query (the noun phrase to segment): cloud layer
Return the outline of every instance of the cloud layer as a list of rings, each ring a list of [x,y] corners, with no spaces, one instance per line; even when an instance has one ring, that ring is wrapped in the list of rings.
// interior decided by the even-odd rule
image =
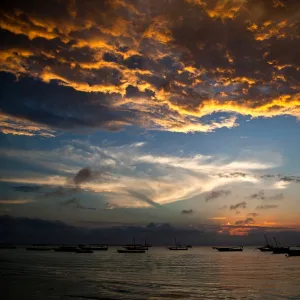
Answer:
[[[110,130],[119,130],[125,126],[135,125],[150,129],[178,132],[209,132],[223,127],[232,128],[238,125],[238,115],[247,115],[254,117],[272,117],[284,115],[300,117],[299,70],[300,66],[299,45],[299,20],[300,3],[296,0],[265,1],[247,0],[178,0],[150,1],[143,0],[123,1],[114,0],[96,1],[48,1],[44,6],[37,1],[18,0],[1,5],[0,37],[4,42],[0,49],[1,91],[5,101],[1,101],[1,132],[8,134],[42,135],[49,137],[54,135],[54,130],[80,130],[102,128]]]

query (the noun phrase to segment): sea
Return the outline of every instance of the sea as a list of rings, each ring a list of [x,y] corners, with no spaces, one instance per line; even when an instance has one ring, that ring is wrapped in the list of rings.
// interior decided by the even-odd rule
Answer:
[[[23,248],[9,250],[5,249],[0,249],[0,299],[5,300],[15,299],[20,300],[35,299],[44,300],[49,299],[78,300],[133,299],[250,299],[256,300],[279,299],[300,299],[300,257],[294,257],[288,258],[284,255],[277,255],[259,252],[253,248],[245,248],[243,252],[216,252],[210,247],[194,247],[186,251],[171,251],[163,247],[151,247],[147,253],[131,254],[116,253],[117,247],[111,247],[106,251],[100,251],[89,254],[78,253],[44,252],[27,251]]]

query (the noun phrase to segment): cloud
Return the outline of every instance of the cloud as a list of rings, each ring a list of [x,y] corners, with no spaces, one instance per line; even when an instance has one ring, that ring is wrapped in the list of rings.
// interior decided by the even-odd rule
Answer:
[[[96,210],[96,208],[92,207],[88,207],[81,204],[79,199],[75,197],[74,197],[72,198],[71,198],[67,200],[60,203],[60,205],[65,206],[69,206],[79,209]]]
[[[24,185],[20,186],[13,187],[14,190],[19,192],[32,193],[38,192],[40,191],[42,187],[40,186]]]
[[[25,185],[43,185],[43,194],[38,195],[46,198],[55,197],[73,197],[73,193],[88,192],[102,197],[104,201],[123,207],[156,207],[161,209],[166,204],[201,196],[205,199],[209,195],[229,195],[227,186],[235,184],[259,183],[261,179],[258,175],[264,170],[277,166],[277,162],[271,161],[267,164],[258,160],[248,159],[235,161],[229,157],[204,155],[199,153],[183,155],[169,155],[149,154],[145,143],[141,141],[130,144],[119,145],[105,144],[93,144],[87,141],[73,140],[49,151],[45,150],[36,150],[0,149],[0,156],[4,158],[17,158],[21,162],[25,162],[36,169],[39,168],[43,174],[35,173],[14,173],[0,180]],[[236,174],[243,173],[247,168],[247,176],[219,176],[220,169],[224,170],[224,174]]]
[[[245,209],[247,207],[247,203],[245,202],[242,202],[238,203],[234,205],[230,205],[230,210],[243,209]]]
[[[27,199],[19,200],[21,199],[17,199],[13,200],[15,199],[3,200],[1,198],[0,203],[1,204],[16,205],[29,203],[33,202],[33,200]]]
[[[74,176],[73,180],[75,184],[75,185],[79,185],[90,180],[92,177],[92,173],[90,169],[88,168],[84,168],[80,170],[79,170],[77,174]]]
[[[248,216],[253,217],[254,217],[254,218],[259,216],[261,214],[255,213],[249,213]]]
[[[250,225],[255,223],[254,219],[250,217],[249,217],[244,220],[239,220],[235,222],[235,225],[239,225],[237,226],[244,225]]]
[[[194,210],[193,212],[193,209],[187,209],[189,210],[186,209],[184,210],[183,211],[182,209],[181,214],[193,214]]]
[[[230,195],[231,191],[229,190],[214,190],[216,191],[211,191],[211,193],[210,194],[206,196],[206,202],[208,202],[209,201],[223,196],[224,197],[228,197],[226,196]]]
[[[258,210],[262,210],[273,209],[278,207],[278,205],[269,204],[267,205],[260,205],[255,208]]]
[[[272,200],[270,201],[277,200],[282,200],[284,197],[283,193],[279,193],[274,195],[268,196],[265,195],[265,191],[263,190],[261,190],[257,193],[255,193],[249,196],[248,198],[258,200],[267,200],[265,201]]]
[[[297,22],[300,5],[298,0],[282,1],[230,0],[226,1],[190,0],[163,1],[156,5],[143,1],[88,1],[83,0],[59,2],[52,1],[43,7],[35,0],[31,6],[23,0],[18,0],[1,7],[1,40],[7,41],[0,51],[1,93],[6,101],[1,102],[0,107],[4,116],[1,129],[6,134],[53,136],[60,130],[79,131],[89,131],[98,129],[119,130],[127,126],[134,125],[149,129],[177,132],[210,132],[223,128],[233,128],[239,125],[239,116],[261,117],[268,118],[287,115],[299,118],[300,95],[296,85],[299,80],[299,56],[297,52],[299,29]]]

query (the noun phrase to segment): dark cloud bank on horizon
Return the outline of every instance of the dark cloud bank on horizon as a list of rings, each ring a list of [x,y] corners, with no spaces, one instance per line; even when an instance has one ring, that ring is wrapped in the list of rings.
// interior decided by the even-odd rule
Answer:
[[[160,224],[150,223],[146,226],[138,226],[122,225],[110,227],[92,228],[74,227],[58,221],[48,221],[39,219],[21,218],[15,218],[8,216],[0,216],[0,238],[2,242],[11,243],[21,243],[25,244],[40,243],[70,244],[89,243],[103,243],[116,245],[125,244],[132,240],[132,236],[135,236],[136,240],[143,242],[147,236],[147,241],[155,245],[169,245],[173,243],[173,238],[174,234],[181,243],[187,243],[195,245],[213,245],[217,244],[222,245],[234,244],[239,245],[258,245],[264,243],[263,234],[266,233],[271,236],[276,236],[283,244],[295,245],[299,243],[300,236],[300,232],[280,227],[271,228],[252,226],[252,217],[239,222],[239,224],[227,226],[229,228],[244,228],[251,229],[247,236],[238,236],[218,233],[219,227],[217,227],[213,230],[207,230],[207,226],[201,226],[201,229],[186,228],[174,227],[169,224]]]

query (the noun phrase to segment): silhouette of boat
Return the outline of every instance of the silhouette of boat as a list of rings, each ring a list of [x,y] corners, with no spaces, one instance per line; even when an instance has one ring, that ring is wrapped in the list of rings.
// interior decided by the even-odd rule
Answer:
[[[275,246],[272,250],[273,250],[273,254],[287,254],[290,248],[290,247],[281,246],[279,242],[278,243],[275,237],[272,238],[274,238]]]
[[[54,249],[55,252],[71,252],[75,253],[79,248],[75,246],[61,246],[59,247]]]
[[[117,252],[120,253],[145,253],[146,251],[147,250],[137,249],[133,249],[129,250],[125,249],[117,249]]]
[[[211,247],[214,249],[219,251],[220,252],[239,252],[243,251],[243,246],[238,246],[240,247]]]
[[[108,250],[108,246],[104,246],[88,245],[89,246],[85,245],[79,245],[78,247],[82,249],[84,249],[94,251],[106,251]]]
[[[93,251],[89,249],[79,248],[77,249],[76,249],[75,253],[93,253]]]
[[[267,239],[266,235],[264,235],[266,241],[266,245],[259,247],[255,248],[261,251],[262,252],[269,252],[273,251],[273,248],[275,248],[271,245],[269,243]]]
[[[10,244],[0,244],[0,249],[15,249],[18,248],[14,245]]]
[[[37,246],[33,246],[31,247],[27,247],[26,250],[29,251],[51,251],[54,249],[50,248]]]
[[[124,249],[131,250],[148,250],[148,247],[151,247],[151,245],[147,243],[146,244],[146,239],[144,244],[135,244],[135,240],[133,237],[133,244],[128,244],[123,247]]]
[[[290,257],[291,256],[300,256],[300,249],[289,249],[286,254]]]
[[[124,249],[117,249],[118,253],[145,253],[147,249],[149,248],[139,244],[135,244],[135,239],[133,236],[133,244],[122,247]]]
[[[168,247],[169,250],[173,250],[177,251],[184,250],[188,250],[188,247],[180,245],[181,244],[177,244],[176,238],[174,238],[175,246],[176,247]]]

